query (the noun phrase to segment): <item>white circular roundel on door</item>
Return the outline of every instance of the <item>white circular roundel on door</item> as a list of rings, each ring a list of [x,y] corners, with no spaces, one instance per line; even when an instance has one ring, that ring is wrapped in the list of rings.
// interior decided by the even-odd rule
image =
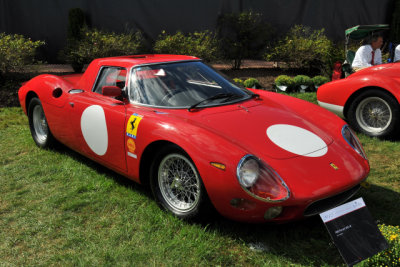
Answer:
[[[98,105],[93,105],[86,108],[82,114],[81,119],[81,129],[84,139],[92,151],[98,155],[102,156],[106,153],[108,146],[108,135],[106,122],[105,115],[104,111],[102,107]]]
[[[276,124],[269,127],[266,132],[268,137],[273,143],[281,148],[290,152],[298,155],[302,155],[308,157],[320,157],[326,154],[328,150],[326,143],[317,135],[305,129],[296,126],[285,124]]]

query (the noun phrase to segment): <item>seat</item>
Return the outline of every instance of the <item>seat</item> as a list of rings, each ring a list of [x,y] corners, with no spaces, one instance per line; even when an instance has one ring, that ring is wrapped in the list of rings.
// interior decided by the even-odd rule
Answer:
[[[342,70],[346,77],[352,73],[354,72],[351,66],[353,61],[354,61],[355,56],[355,52],[351,50],[348,50],[346,54],[346,59],[342,66]]]

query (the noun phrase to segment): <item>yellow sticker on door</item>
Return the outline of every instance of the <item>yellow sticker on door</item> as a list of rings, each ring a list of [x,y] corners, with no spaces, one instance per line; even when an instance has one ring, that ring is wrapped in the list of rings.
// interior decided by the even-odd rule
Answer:
[[[127,136],[131,137],[135,139],[136,139],[138,127],[140,122],[143,117],[144,116],[139,115],[135,113],[132,115],[131,115],[129,119],[127,124],[126,131]]]

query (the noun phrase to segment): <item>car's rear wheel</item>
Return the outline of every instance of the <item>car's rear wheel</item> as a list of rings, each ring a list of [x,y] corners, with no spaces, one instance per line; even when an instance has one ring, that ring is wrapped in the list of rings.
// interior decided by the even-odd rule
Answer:
[[[28,112],[29,124],[32,137],[38,147],[45,148],[51,147],[55,142],[55,140],[51,133],[49,128],[47,122],[41,102],[38,98],[32,98],[29,104]]]
[[[370,136],[374,136],[384,138],[394,137],[398,133],[400,120],[400,111],[398,102],[390,95],[386,92],[375,89],[371,89],[362,93],[354,99],[349,108],[348,115],[349,122],[354,129]]]
[[[170,145],[162,149],[157,155],[151,167],[151,179],[150,183],[153,194],[159,205],[163,208],[170,211],[176,216],[183,219],[190,219],[199,218],[201,214],[204,214],[208,202],[208,198],[201,178],[193,162],[187,154],[176,146]]]

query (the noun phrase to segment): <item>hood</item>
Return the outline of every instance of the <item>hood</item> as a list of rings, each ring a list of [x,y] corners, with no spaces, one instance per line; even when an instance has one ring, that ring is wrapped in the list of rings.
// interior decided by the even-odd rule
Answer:
[[[266,100],[261,103],[254,101],[247,102],[236,106],[229,110],[201,115],[202,124],[206,125],[208,129],[212,129],[229,140],[239,145],[255,155],[259,157],[264,156],[277,159],[286,159],[301,156],[318,157],[324,155],[327,151],[328,147],[333,141],[332,137],[324,130],[307,118],[303,118],[284,106],[270,100]],[[313,121],[318,121],[315,117]]]

